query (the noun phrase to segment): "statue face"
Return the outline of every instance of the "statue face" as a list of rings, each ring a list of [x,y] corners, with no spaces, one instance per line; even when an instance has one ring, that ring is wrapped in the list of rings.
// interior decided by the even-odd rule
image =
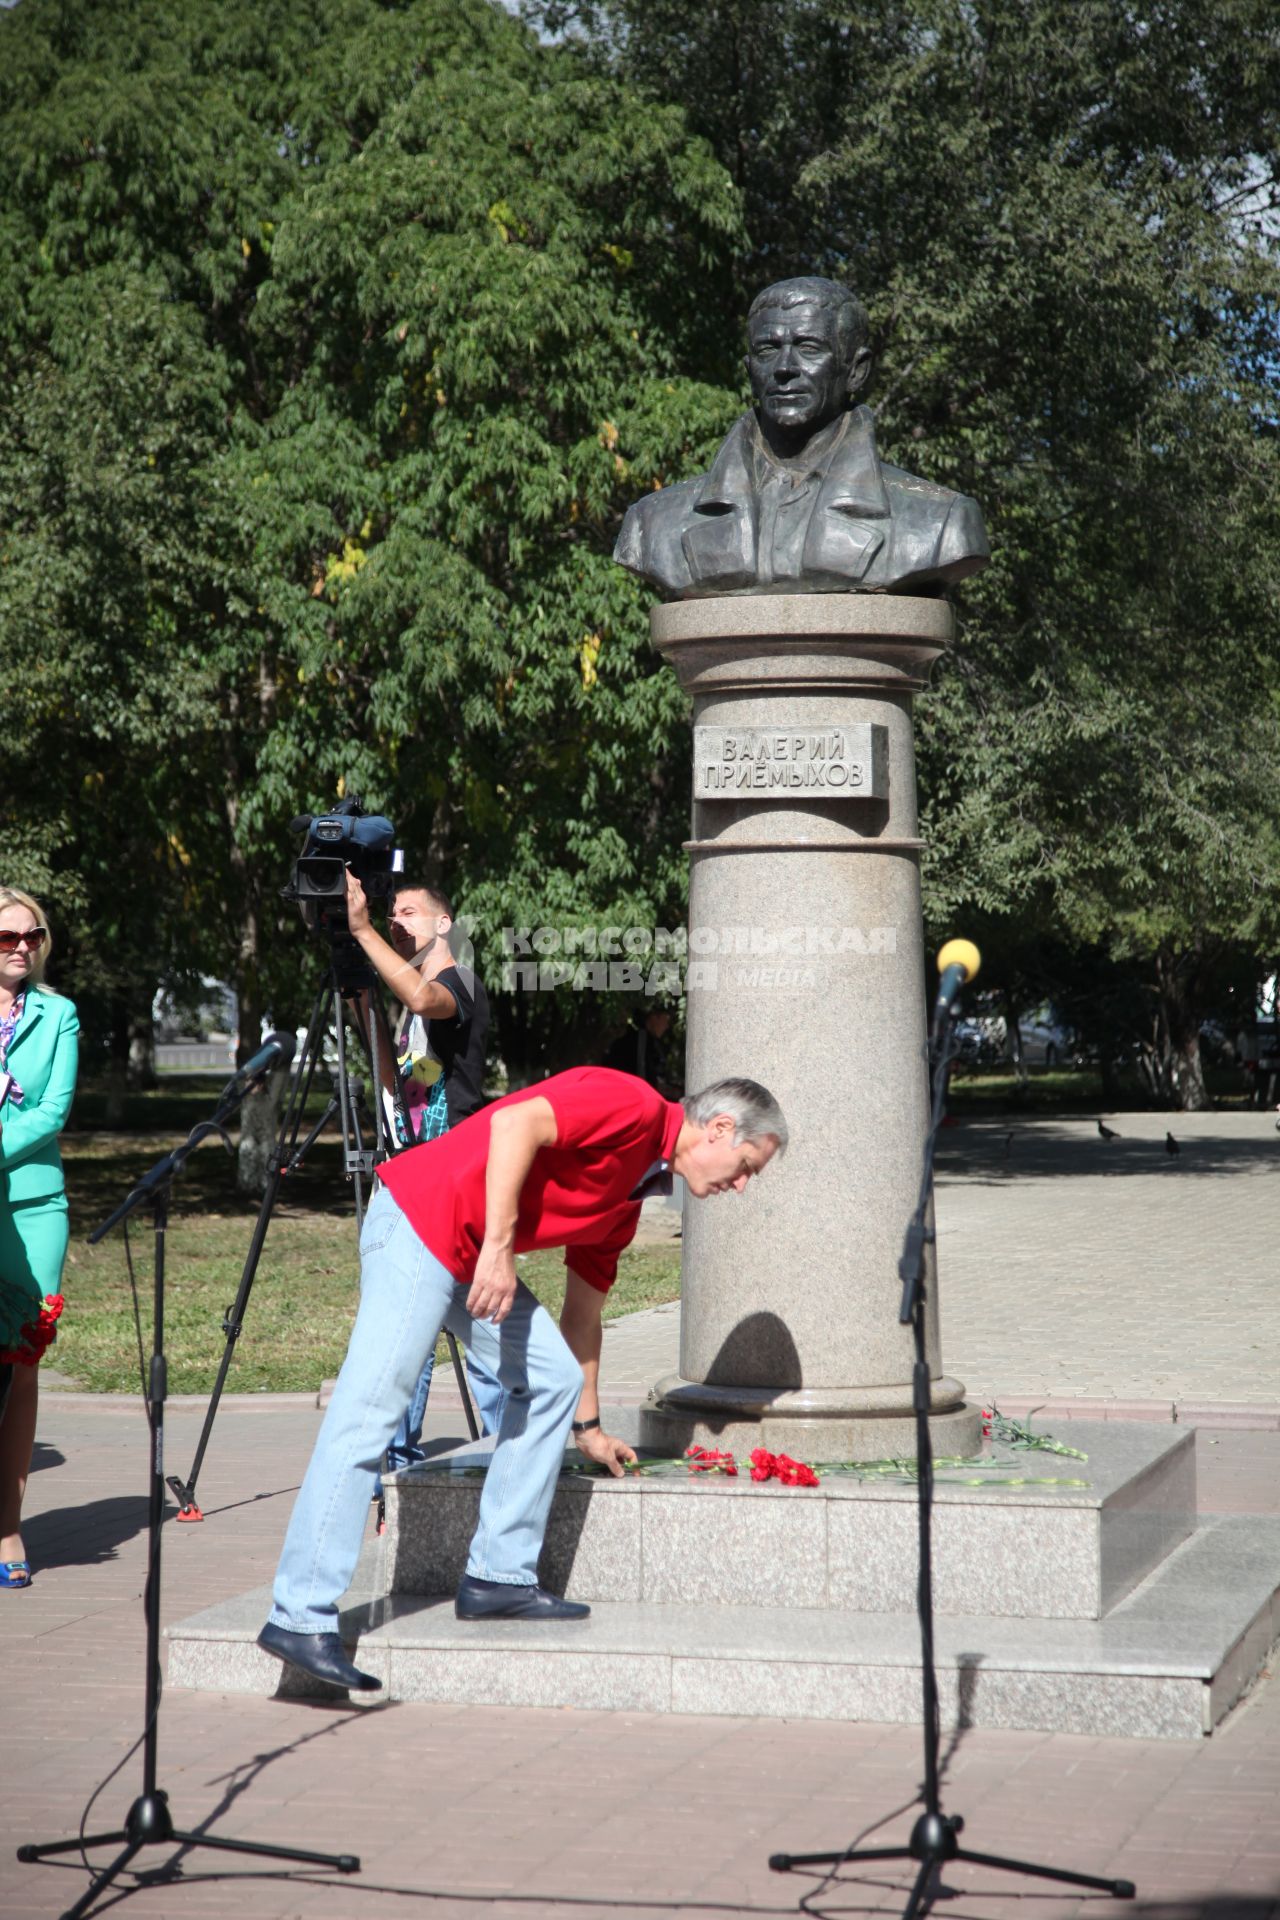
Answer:
[[[763,421],[787,437],[806,438],[823,428],[843,410],[852,394],[863,384],[869,371],[870,353],[866,347],[858,348],[851,365],[842,357],[834,312],[820,303],[806,301],[791,308],[759,311],[750,322],[748,370],[754,401]]]

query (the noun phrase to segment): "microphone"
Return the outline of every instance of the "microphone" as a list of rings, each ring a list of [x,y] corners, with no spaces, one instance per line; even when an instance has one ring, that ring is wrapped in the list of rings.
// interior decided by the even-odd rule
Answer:
[[[271,1032],[257,1051],[224,1087],[219,1104],[236,1103],[268,1077],[271,1071],[292,1061],[296,1048],[295,1036],[291,1033]]]
[[[937,1045],[946,1019],[960,989],[978,973],[981,963],[980,951],[974,943],[962,938],[947,941],[937,954],[937,965],[940,976],[939,988],[934,1008],[932,1038],[933,1046]]]

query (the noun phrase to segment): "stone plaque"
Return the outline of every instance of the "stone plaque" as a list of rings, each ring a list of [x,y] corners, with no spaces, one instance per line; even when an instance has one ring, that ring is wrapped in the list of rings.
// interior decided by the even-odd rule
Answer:
[[[694,728],[694,799],[699,800],[730,800],[748,796],[775,798],[809,797],[817,799],[884,799],[888,791],[888,735],[884,725],[863,725],[795,728],[734,728],[702,725]]]

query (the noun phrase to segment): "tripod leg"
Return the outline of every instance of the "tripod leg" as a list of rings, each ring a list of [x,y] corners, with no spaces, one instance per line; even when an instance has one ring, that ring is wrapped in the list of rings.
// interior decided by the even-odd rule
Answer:
[[[167,1483],[179,1501],[178,1520],[185,1522],[201,1521],[204,1517],[195,1500],[196,1485],[220,1400],[239,1337],[279,1186],[280,1176],[278,1161],[270,1174],[243,1269],[235,1302],[228,1310],[223,1325],[225,1345],[188,1479],[184,1483],[170,1475]]]
[[[322,1046],[323,1017],[327,1001],[320,994],[312,1008],[306,1040],[274,1148],[272,1163],[235,1299],[224,1319],[225,1346],[187,1481],[168,1475],[167,1483],[179,1503],[178,1521],[191,1523],[204,1520],[194,1493],[220,1400],[238,1341],[286,1162],[292,1171],[320,1130],[317,1126],[299,1152],[290,1151],[295,1145],[318,1052]]]
[[[927,1856],[922,1863],[906,1907],[904,1911],[903,1920],[916,1920],[916,1915],[927,1907],[930,1882],[942,1863],[935,1856]]]
[[[1135,1896],[1135,1885],[1127,1880],[1106,1878],[1022,1861],[1004,1857],[978,1853],[960,1846],[954,1857],[976,1864],[1004,1871],[1042,1878],[1110,1893],[1114,1898],[1129,1899]]]
[[[80,1898],[61,1916],[61,1920],[79,1920],[86,1913],[102,1890],[116,1880],[119,1874],[126,1870],[130,1862],[147,1843],[146,1838],[133,1838],[116,1859],[106,1868],[96,1875]]]
[[[16,1858],[23,1863],[31,1863],[66,1852],[79,1852],[82,1847],[86,1850],[108,1844],[118,1844],[132,1837],[124,1830],[117,1829],[106,1833],[85,1836],[83,1840],[78,1837],[50,1843],[24,1844],[16,1850]]]
[[[171,1839],[185,1846],[199,1846],[332,1868],[341,1873],[354,1873],[360,1871],[360,1857],[350,1854],[332,1855],[310,1850],[284,1847],[268,1843],[229,1839],[207,1833],[189,1833],[175,1830]]]
[[[454,1335],[446,1329],[445,1335],[468,1427],[470,1440],[474,1441],[480,1437],[478,1424],[470,1394],[457,1341]]]
[[[904,1859],[916,1857],[908,1847],[900,1846],[864,1849],[856,1848],[795,1855],[780,1853],[770,1856],[768,1864],[771,1870],[781,1872],[812,1865],[834,1865],[855,1861]]]

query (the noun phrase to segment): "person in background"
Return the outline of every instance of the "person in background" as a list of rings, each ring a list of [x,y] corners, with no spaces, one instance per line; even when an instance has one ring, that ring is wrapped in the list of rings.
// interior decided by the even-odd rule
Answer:
[[[34,899],[17,888],[0,887],[0,1367],[11,1367],[8,1398],[0,1423],[0,1587],[11,1590],[31,1585],[31,1570],[21,1534],[21,1512],[36,1431],[39,1361],[54,1337],[62,1303],[60,1287],[68,1240],[68,1213],[58,1139],[68,1115],[76,1081],[79,1025],[74,1005],[41,983],[50,948],[47,920]]]
[[[398,881],[388,921],[389,942],[372,926],[363,886],[353,874],[347,873],[348,926],[370,964],[402,1006],[396,1026],[396,1053],[407,1116],[414,1135],[409,1145],[437,1139],[482,1107],[490,1008],[484,986],[470,968],[457,965],[448,941],[453,921],[451,902],[440,889],[410,878]],[[435,1363],[434,1348],[426,1361],[410,1403],[387,1448],[386,1467],[391,1472],[422,1460],[421,1435]],[[480,1360],[468,1355],[467,1372],[482,1431],[497,1432],[505,1390]]]
[[[678,1097],[678,1085],[670,1073],[665,1041],[672,1023],[672,1014],[666,1008],[652,1007],[610,1046],[603,1064],[615,1070],[636,1075],[668,1099]]]

